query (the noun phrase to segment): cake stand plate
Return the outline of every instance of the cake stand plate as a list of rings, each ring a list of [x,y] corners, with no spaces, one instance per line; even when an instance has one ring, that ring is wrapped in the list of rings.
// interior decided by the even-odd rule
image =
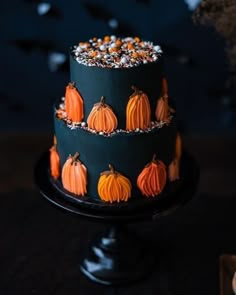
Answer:
[[[74,202],[73,198],[69,198],[61,191],[54,186],[49,176],[49,153],[45,152],[40,158],[35,167],[35,182],[44,198],[52,204],[66,212],[71,213],[80,217],[84,217],[90,220],[105,222],[110,227],[91,242],[91,244],[83,254],[80,263],[80,269],[85,276],[94,282],[106,285],[124,285],[135,281],[140,280],[149,275],[156,263],[152,253],[156,252],[150,250],[150,245],[146,248],[147,243],[138,237],[133,233],[127,231],[124,227],[124,223],[152,220],[155,220],[171,213],[191,200],[196,190],[199,176],[199,170],[192,156],[186,152],[183,153],[181,161],[181,177],[180,181],[169,184],[169,190],[166,190],[162,202],[158,201],[158,197],[149,201],[143,199],[144,207],[140,206],[140,199],[137,207],[134,202],[127,202],[125,210],[114,210],[116,203],[112,209],[110,204],[102,204],[101,209],[98,205],[89,207],[87,203],[83,207],[83,202]]]

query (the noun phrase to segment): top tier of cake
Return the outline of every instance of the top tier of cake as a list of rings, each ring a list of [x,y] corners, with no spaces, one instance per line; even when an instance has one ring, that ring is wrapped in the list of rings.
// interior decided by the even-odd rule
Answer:
[[[93,38],[87,42],[81,42],[77,45],[73,46],[70,53],[70,80],[76,83],[76,85],[84,100],[84,114],[86,119],[95,103],[100,101],[101,96],[104,96],[107,104],[111,105],[118,119],[118,127],[125,130],[126,115],[125,111],[128,100],[133,91],[130,86],[135,86],[148,94],[150,105],[152,112],[151,117],[154,122],[155,118],[155,110],[157,100],[161,94],[162,68],[161,46],[155,45],[151,42],[147,42],[143,41],[138,38],[127,38],[121,39],[114,36],[107,36],[102,39]]]
[[[149,41],[142,41],[139,37],[131,38],[133,37],[119,38],[115,36],[105,36],[103,39],[95,37],[86,42],[81,42],[73,47],[72,54],[78,63],[83,64],[87,66],[94,66],[106,68],[128,68],[144,64],[152,63],[157,61],[161,57],[162,51],[159,45],[155,45]]]

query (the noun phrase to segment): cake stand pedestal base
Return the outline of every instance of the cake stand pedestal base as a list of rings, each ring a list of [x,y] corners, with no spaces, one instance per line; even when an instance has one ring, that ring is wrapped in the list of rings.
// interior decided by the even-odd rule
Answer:
[[[154,264],[153,255],[150,254],[144,246],[144,242],[133,233],[127,231],[119,226],[113,226],[94,240],[88,249],[84,254],[80,266],[82,273],[94,282],[106,285],[123,285],[140,280],[147,276],[153,268]]]
[[[129,232],[122,226],[127,223],[148,220],[153,221],[171,213],[191,200],[196,190],[199,176],[199,171],[194,160],[188,153],[184,152],[181,161],[181,180],[168,191],[162,201],[158,198],[151,200],[140,199],[138,208],[136,202],[128,202],[125,208],[123,209],[101,203],[101,206],[89,206],[81,201],[79,203],[73,198],[69,198],[64,194],[56,189],[49,177],[49,153],[44,153],[37,163],[35,170],[35,181],[42,195],[52,204],[65,212],[99,222],[103,222],[111,225],[107,231],[96,238],[86,250],[83,254],[80,264],[80,270],[86,277],[93,281],[104,285],[117,286],[121,286],[135,281],[140,280],[149,275],[155,265],[155,258],[152,254],[156,251],[151,251],[150,246],[147,242],[140,239],[133,233]],[[148,244],[148,250],[144,245]]]

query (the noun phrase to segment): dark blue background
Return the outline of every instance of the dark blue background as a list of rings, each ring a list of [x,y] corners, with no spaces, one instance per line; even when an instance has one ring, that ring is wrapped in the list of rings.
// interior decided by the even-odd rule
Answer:
[[[51,72],[48,65],[48,57],[50,53],[55,52],[63,53],[67,55],[69,47],[81,40],[86,40],[94,36],[102,36],[106,34],[114,34],[137,35],[155,42],[162,46],[165,54],[165,71],[168,77],[170,94],[176,103],[180,125],[183,131],[187,133],[202,133],[206,134],[221,133],[235,134],[236,126],[235,112],[228,104],[227,91],[225,87],[228,75],[227,68],[227,60],[224,48],[224,43],[213,29],[194,25],[191,17],[191,13],[183,0],[147,1],[126,0],[118,1],[87,0],[81,1],[51,1],[52,9],[47,15],[39,15],[37,11],[39,1],[2,0],[0,4],[0,25],[1,31],[0,66],[1,70],[0,97],[0,132],[43,132],[52,130],[52,102],[63,95],[65,86],[69,80],[68,64],[64,64],[57,71]],[[111,19],[116,19],[119,25],[116,30],[112,29],[107,22]],[[97,13],[100,8],[102,13]]]

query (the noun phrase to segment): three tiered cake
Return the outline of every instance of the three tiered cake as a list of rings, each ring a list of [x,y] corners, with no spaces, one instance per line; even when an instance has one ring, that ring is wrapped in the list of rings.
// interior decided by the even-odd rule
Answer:
[[[123,201],[127,201],[131,198],[158,197],[169,183],[179,179],[179,168],[181,153],[181,141],[175,122],[175,111],[169,102],[167,81],[163,74],[162,65],[162,52],[160,46],[136,37],[120,38],[113,36],[106,36],[102,39],[93,38],[87,42],[81,42],[72,48],[70,54],[70,82],[66,88],[65,96],[61,100],[56,102],[54,110],[55,132],[54,144],[50,151],[50,166],[52,181],[60,182],[65,192],[76,198],[90,198],[110,203]]]

